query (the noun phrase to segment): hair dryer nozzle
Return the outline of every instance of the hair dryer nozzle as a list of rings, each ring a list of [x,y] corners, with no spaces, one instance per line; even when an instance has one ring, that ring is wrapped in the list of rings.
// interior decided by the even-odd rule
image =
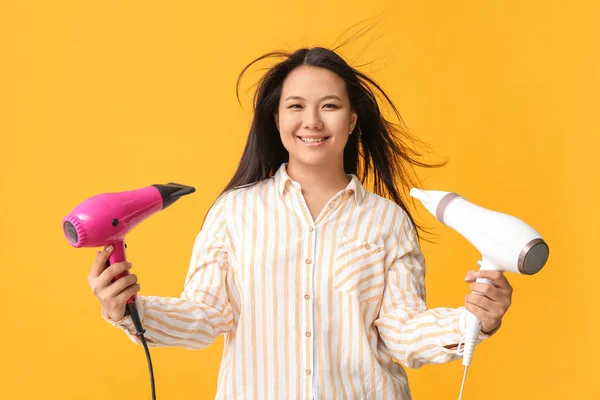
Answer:
[[[462,197],[454,192],[450,192],[435,190],[423,190],[415,188],[412,188],[409,193],[413,197],[421,201],[424,207],[440,222],[446,224],[444,217],[444,213],[449,204],[455,199]]]
[[[195,188],[193,187],[180,184],[171,182],[166,185],[158,184],[151,185],[158,190],[162,198],[163,204],[163,210],[165,209],[176,201],[181,197],[195,192]]]

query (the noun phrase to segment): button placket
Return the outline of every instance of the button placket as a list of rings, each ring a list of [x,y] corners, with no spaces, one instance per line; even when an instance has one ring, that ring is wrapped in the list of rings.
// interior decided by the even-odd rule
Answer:
[[[305,320],[303,324],[305,328],[303,333],[306,348],[305,371],[305,376],[308,381],[308,387],[313,389],[313,383],[312,379],[314,350],[313,330],[314,324],[314,300],[314,289],[313,278],[316,261],[316,227],[312,225],[307,228],[308,235],[305,264],[306,268],[305,270],[306,276],[305,282],[306,286],[304,292]]]

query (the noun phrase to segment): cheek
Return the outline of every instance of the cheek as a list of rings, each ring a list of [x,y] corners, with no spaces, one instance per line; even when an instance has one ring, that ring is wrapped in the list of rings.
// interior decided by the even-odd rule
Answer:
[[[292,137],[288,134],[286,134],[282,131],[280,131],[280,139],[286,149],[289,151],[289,148],[292,141]]]
[[[283,145],[286,150],[290,151],[294,143],[294,136],[296,129],[285,123],[290,121],[280,121],[280,126],[279,133],[280,139]]]
[[[348,140],[348,136],[350,136],[346,133],[338,133],[340,134],[336,134],[335,142],[336,142],[337,147],[342,148],[342,149],[346,147]]]
[[[280,122],[280,129],[279,133],[281,141],[286,149],[289,151],[290,147],[294,145],[295,135],[301,128],[301,124],[297,123],[290,119],[281,119]]]
[[[349,114],[342,112],[336,112],[329,115],[324,116],[324,120],[329,126],[331,130],[338,134],[343,134],[341,133],[348,134],[350,131],[350,118]]]
[[[290,134],[295,132],[300,127],[302,123],[302,119],[299,113],[284,113],[280,117],[279,121],[280,127],[280,131],[284,134]]]

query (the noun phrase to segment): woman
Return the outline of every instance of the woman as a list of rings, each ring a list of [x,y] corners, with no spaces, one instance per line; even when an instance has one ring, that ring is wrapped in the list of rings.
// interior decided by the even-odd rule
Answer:
[[[397,110],[377,84],[348,65],[336,52],[323,48],[300,49],[292,54],[270,53],[254,61],[273,56],[285,59],[271,68],[261,80],[254,101],[255,112],[246,147],[237,172],[211,208],[196,240],[181,299],[139,295],[137,302],[149,346],[177,346],[193,349],[205,348],[223,333],[225,340],[217,392],[218,399],[359,399],[368,398],[411,399],[409,387],[403,366],[417,368],[426,363],[444,363],[458,358],[456,351],[464,325],[465,308],[482,319],[481,341],[495,332],[510,304],[512,289],[501,272],[468,273],[466,280],[482,295],[468,294],[464,307],[427,309],[425,302],[425,261],[419,247],[416,226],[399,193],[398,185],[409,186],[408,169],[413,165],[428,166],[413,160],[411,151],[396,134],[407,134],[383,118],[369,84],[378,89],[398,116]],[[140,344],[129,316],[124,316],[126,300],[141,289],[134,274],[110,283],[112,278],[132,265],[128,263],[117,263],[102,271],[111,249],[99,253],[90,275],[90,286],[101,302],[104,318]],[[366,190],[358,176],[364,177],[373,172],[375,193]],[[494,287],[473,282],[477,276],[494,280]]]

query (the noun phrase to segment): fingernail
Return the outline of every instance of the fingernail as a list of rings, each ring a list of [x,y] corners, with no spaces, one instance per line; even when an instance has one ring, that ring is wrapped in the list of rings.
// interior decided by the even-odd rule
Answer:
[[[113,247],[114,246],[110,245],[106,247],[106,251],[109,253],[112,252],[113,248]]]

